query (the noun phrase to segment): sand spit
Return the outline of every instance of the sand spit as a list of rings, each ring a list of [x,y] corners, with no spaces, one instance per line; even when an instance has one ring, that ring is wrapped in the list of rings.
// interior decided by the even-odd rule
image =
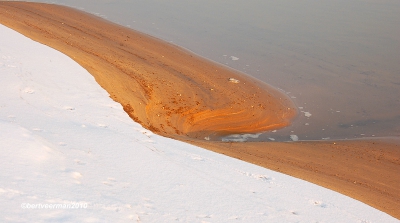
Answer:
[[[113,99],[123,105],[125,111],[136,121],[140,123],[145,127],[159,134],[168,136],[177,135],[186,135],[192,137],[202,138],[214,133],[220,134],[257,132],[279,128],[289,125],[296,112],[290,100],[281,93],[252,78],[222,66],[213,63],[197,56],[192,53],[160,40],[115,24],[89,14],[67,7],[47,4],[18,2],[2,2],[0,11],[1,23],[37,41],[63,52],[75,60],[90,72],[104,89],[108,91]],[[238,81],[232,84],[232,79]]]
[[[99,18],[67,7],[35,3],[11,2],[0,2],[0,22],[5,25],[39,42],[43,43],[68,55],[88,70],[102,87],[108,91],[113,99],[121,103],[130,116],[145,127],[159,134],[179,139],[230,156],[303,179],[337,191],[359,200],[400,219],[400,174],[400,148],[399,141],[388,142],[378,141],[302,142],[284,143],[222,143],[191,139],[185,136],[203,138],[214,132],[225,133],[241,132],[241,133],[262,131],[286,126],[296,114],[296,110],[288,99],[279,92],[241,74],[198,57],[191,53],[151,37],[108,22]]]

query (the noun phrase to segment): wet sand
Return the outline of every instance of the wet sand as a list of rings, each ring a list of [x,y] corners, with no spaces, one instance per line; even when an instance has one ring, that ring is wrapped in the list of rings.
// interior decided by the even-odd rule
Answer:
[[[111,98],[120,103],[131,118],[158,134],[188,142],[211,150],[306,180],[337,191],[359,200],[400,219],[400,191],[398,187],[400,183],[400,150],[398,141],[342,141],[338,142],[256,143],[223,143],[199,140],[209,136],[241,132],[248,133],[270,130],[287,126],[296,114],[296,109],[289,99],[280,92],[252,78],[199,57],[192,53],[147,35],[116,25],[94,16],[67,7],[34,3],[10,2],[0,2],[0,22],[5,25],[35,40],[65,53],[89,71],[103,88],[109,92]]]

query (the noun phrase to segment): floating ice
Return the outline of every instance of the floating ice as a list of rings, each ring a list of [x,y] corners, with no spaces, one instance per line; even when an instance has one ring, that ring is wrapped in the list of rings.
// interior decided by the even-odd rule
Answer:
[[[312,114],[309,112],[304,112],[304,115],[307,117],[311,117]]]
[[[293,141],[298,141],[299,139],[297,135],[290,135],[290,139]]]
[[[262,133],[257,133],[255,134],[237,134],[229,135],[225,137],[222,138],[222,141],[225,142],[243,142],[247,141],[248,138],[254,138],[252,139],[258,138],[261,134]]]
[[[233,61],[239,60],[239,58],[234,56],[230,56],[232,60],[235,60]]]

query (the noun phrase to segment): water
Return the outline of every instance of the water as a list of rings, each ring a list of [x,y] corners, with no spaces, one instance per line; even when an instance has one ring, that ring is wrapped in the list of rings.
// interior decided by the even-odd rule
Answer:
[[[287,94],[299,108],[299,114],[292,126],[277,131],[265,133],[251,140],[273,140],[282,141],[294,139],[300,140],[345,139],[369,137],[400,136],[400,1],[396,0],[257,0],[243,1],[237,0],[203,1],[185,0],[56,0],[43,2],[63,4],[90,12],[122,25],[127,26],[186,48],[200,55],[248,74],[280,89]]]

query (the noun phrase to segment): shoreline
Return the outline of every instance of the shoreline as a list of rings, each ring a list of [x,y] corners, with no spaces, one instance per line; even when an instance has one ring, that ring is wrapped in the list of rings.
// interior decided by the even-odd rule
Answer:
[[[400,183],[400,148],[398,142],[385,142],[381,140],[360,140],[317,142],[297,142],[285,143],[263,142],[230,143],[214,142],[192,139],[197,137],[201,139],[216,131],[226,133],[238,131],[245,132],[263,131],[287,125],[294,116],[296,110],[287,98],[280,100],[274,97],[284,96],[272,88],[265,92],[265,87],[235,71],[220,66],[203,59],[190,60],[186,57],[198,57],[182,49],[154,38],[111,23],[91,15],[67,7],[35,3],[9,2],[0,2],[0,13],[1,23],[35,40],[43,43],[68,55],[89,71],[100,85],[110,93],[110,97],[121,104],[132,119],[158,134],[183,141],[220,153],[299,178],[333,190],[361,201],[400,219],[400,191],[397,187]],[[77,26],[101,23],[113,32],[106,32],[97,26],[97,32],[87,33],[86,27]],[[133,74],[128,65],[132,67],[139,73],[147,77],[121,75],[121,71],[126,74]],[[256,124],[248,126],[248,119],[254,120],[253,115],[264,118],[267,113],[269,118],[256,119]],[[219,78],[210,77],[212,70],[219,70]],[[256,111],[246,114],[245,109],[254,109],[254,105],[259,105]],[[150,76],[143,73],[156,72],[156,78],[148,79]],[[237,124],[226,129],[227,120]],[[167,105],[159,97],[164,97],[171,102]],[[239,84],[230,82],[229,78],[240,80]],[[173,74],[162,78],[166,70]],[[138,52],[133,61],[129,55]],[[90,22],[79,17],[92,18]],[[266,100],[271,102],[267,105],[261,103]],[[193,88],[198,88],[202,91],[194,92]],[[159,44],[156,49],[152,47],[155,43]],[[188,119],[184,119],[184,115],[192,116]],[[238,103],[243,98],[249,100]],[[227,114],[237,114],[228,118]],[[127,48],[135,51],[125,52]],[[70,16],[72,12],[79,16]],[[121,41],[109,41],[114,38]],[[178,104],[187,104],[177,108]],[[68,16],[74,18],[65,20]],[[244,124],[246,129],[240,129]]]
[[[2,2],[3,14],[2,23],[9,26],[35,40],[58,50],[69,56],[90,72],[99,84],[110,94],[112,99],[123,105],[125,111],[137,122],[146,128],[158,134],[166,136],[185,135],[194,138],[203,139],[215,133],[220,136],[238,132],[251,133],[277,129],[287,126],[296,114],[296,109],[288,97],[262,82],[251,77],[199,57],[183,49],[155,38],[115,24],[89,14],[68,7],[45,4],[18,2]]]

